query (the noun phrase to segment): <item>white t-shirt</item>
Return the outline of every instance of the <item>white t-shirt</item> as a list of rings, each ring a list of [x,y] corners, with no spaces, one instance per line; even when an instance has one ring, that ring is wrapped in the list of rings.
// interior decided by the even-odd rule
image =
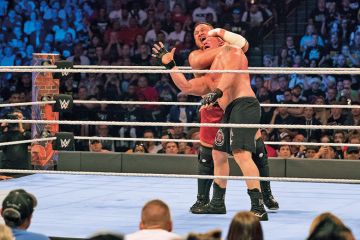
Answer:
[[[203,9],[199,7],[194,10],[192,15],[194,23],[195,22],[206,22],[206,15],[208,14],[212,14],[214,22],[217,22],[217,17],[216,13],[214,9],[210,7]]]
[[[157,37],[154,29],[152,29],[148,31],[145,36],[145,42],[148,43],[154,43],[152,42],[156,41]],[[165,36],[166,41],[168,39],[168,35],[165,31],[161,30],[161,32],[163,32]]]
[[[174,233],[161,229],[143,229],[145,230],[140,230],[134,233],[126,235],[125,238],[125,240],[170,240],[181,239],[181,236],[178,235]]]
[[[184,40],[185,35],[185,31],[182,30],[180,33],[178,33],[175,31],[174,31],[169,34],[168,41],[174,40],[172,41],[178,41],[183,42]]]

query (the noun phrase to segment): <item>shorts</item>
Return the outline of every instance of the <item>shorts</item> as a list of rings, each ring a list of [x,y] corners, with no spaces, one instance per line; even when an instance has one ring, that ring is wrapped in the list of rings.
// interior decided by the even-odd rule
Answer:
[[[213,149],[231,154],[235,150],[245,150],[250,152],[255,153],[256,147],[255,135],[258,129],[259,128],[220,128],[217,133],[215,139]],[[260,105],[257,99],[253,97],[241,97],[232,101],[228,106],[225,111],[224,117],[222,123],[240,124],[260,124],[261,110]]]

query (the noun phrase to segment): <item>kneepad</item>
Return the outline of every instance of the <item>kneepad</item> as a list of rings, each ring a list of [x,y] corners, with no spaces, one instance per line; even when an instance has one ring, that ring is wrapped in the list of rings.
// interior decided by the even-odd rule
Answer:
[[[267,159],[267,151],[264,143],[262,139],[261,138],[256,140],[256,151],[253,155],[253,159],[258,167],[262,167],[268,164]]]
[[[198,166],[198,170],[199,174],[204,175],[213,175],[214,167],[212,156],[212,149],[210,148],[205,147],[201,146],[198,156],[198,161],[199,165]]]

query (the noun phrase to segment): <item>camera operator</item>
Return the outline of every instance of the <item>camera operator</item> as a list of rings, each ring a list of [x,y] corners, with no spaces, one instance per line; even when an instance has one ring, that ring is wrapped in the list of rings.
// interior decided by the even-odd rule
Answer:
[[[28,148],[28,144],[17,144],[13,145],[9,145],[0,147],[3,152],[1,163],[1,168],[5,169],[29,169]],[[8,142],[15,141],[26,140],[31,138],[31,133],[25,130],[22,123],[1,123],[1,131],[0,142]],[[6,116],[6,119],[16,119],[23,120],[23,115],[20,110],[15,110]]]

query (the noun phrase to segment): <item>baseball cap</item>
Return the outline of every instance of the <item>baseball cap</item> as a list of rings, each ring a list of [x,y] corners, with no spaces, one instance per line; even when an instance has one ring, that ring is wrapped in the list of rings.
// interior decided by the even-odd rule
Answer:
[[[233,14],[240,14],[241,13],[240,9],[236,8],[233,10]]]
[[[37,205],[37,201],[36,197],[32,194],[27,192],[23,189],[17,189],[9,192],[3,201],[2,206],[2,214],[5,221],[8,226],[15,227],[21,225],[25,219],[29,217],[33,212],[34,209]]]
[[[287,132],[282,132],[280,135],[280,139],[283,139],[290,136]]]
[[[360,148],[351,146],[347,148],[346,152],[349,154],[349,153],[353,153],[354,152],[359,153],[359,149]]]

